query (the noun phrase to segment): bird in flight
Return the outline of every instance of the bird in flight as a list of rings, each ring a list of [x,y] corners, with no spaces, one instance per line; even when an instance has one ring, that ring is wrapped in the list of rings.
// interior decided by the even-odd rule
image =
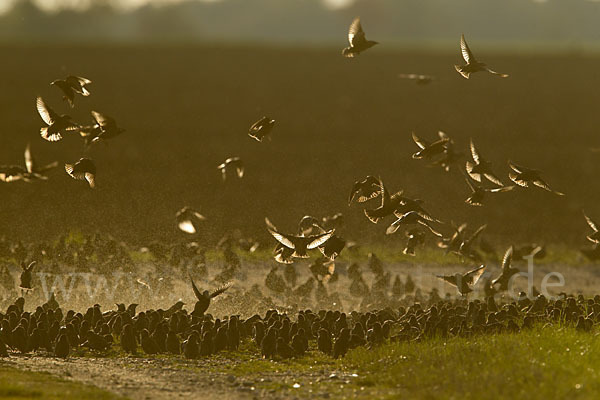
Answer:
[[[465,201],[467,203],[474,206],[482,206],[484,198],[487,193],[495,193],[511,191],[515,186],[504,186],[493,188],[487,188],[480,186],[473,182],[471,180],[469,177],[465,176],[465,180],[471,190],[471,194],[469,196]]]
[[[270,135],[276,121],[266,116],[259,120],[254,123],[250,128],[248,134],[250,137],[260,142],[265,138],[271,139]]]
[[[244,168],[242,160],[238,157],[232,157],[227,159],[221,164],[217,168],[221,171],[222,175],[222,179],[225,181],[227,178],[227,169],[234,169],[238,178],[242,178],[244,175]]]
[[[71,117],[68,115],[60,115],[47,105],[41,97],[37,97],[36,102],[36,107],[41,118],[49,126],[45,126],[40,129],[40,133],[43,138],[48,141],[55,142],[61,140],[65,132],[78,130],[79,126],[73,122]]]
[[[511,266],[513,253],[513,248],[512,246],[507,249],[503,258],[502,265],[502,271],[500,275],[496,279],[492,280],[492,286],[499,285],[496,291],[504,291],[508,290],[508,285],[510,280],[515,274],[519,273],[519,270]]]
[[[309,258],[307,251],[317,248],[323,245],[331,238],[335,231],[336,230],[330,230],[323,233],[308,236],[287,234],[280,233],[267,217],[265,221],[267,229],[272,236],[282,245],[286,248],[294,251],[291,257],[302,258]]]
[[[500,77],[505,78],[509,76],[508,74],[500,73],[492,70],[484,63],[477,61],[469,47],[467,43],[463,34],[461,37],[461,41],[460,45],[463,58],[466,63],[465,65],[455,65],[456,71],[460,73],[464,78],[469,79],[471,73],[482,71],[486,71],[492,74]]]
[[[360,18],[356,17],[351,24],[349,30],[348,35],[349,47],[343,48],[342,55],[349,58],[352,58],[364,51],[379,43],[375,41],[367,40],[364,32],[361,25]]]
[[[451,275],[435,275],[440,279],[456,287],[459,293],[464,296],[473,291],[472,288],[478,281],[481,277],[485,271],[486,266],[482,265],[474,269],[463,274],[458,273]]]
[[[73,178],[77,180],[84,180],[88,183],[90,188],[94,189],[96,185],[95,180],[96,171],[96,167],[94,163],[91,159],[86,158],[82,158],[74,164],[65,164],[65,172]]]
[[[520,166],[516,164],[509,160],[508,163],[509,167],[513,170],[509,173],[509,177],[513,182],[522,187],[529,187],[529,183],[560,196],[564,196],[564,193],[552,190],[549,186],[541,177],[541,171]]]
[[[585,216],[586,221],[590,227],[594,232],[586,237],[591,242],[596,244],[600,243],[600,233],[598,228],[595,222],[590,218],[589,218],[585,212],[583,212],[584,218]]]
[[[63,99],[67,101],[72,109],[74,106],[74,98],[76,93],[86,97],[90,95],[90,92],[87,90],[86,85],[93,83],[88,79],[82,77],[74,76],[69,76],[64,79],[58,79],[50,83],[59,88],[63,93]]]
[[[181,231],[190,234],[197,234],[199,223],[207,219],[196,210],[190,207],[184,207],[176,213],[176,218],[178,227]]]
[[[53,162],[42,167],[38,167],[31,152],[30,143],[26,147],[24,154],[25,164],[25,168],[19,165],[0,166],[0,181],[7,182],[7,183],[22,180],[26,182],[30,182],[34,180],[47,180],[48,178],[43,173],[57,166],[58,162]]]
[[[439,140],[435,141],[431,143],[427,141],[420,138],[413,131],[412,136],[413,140],[420,150],[412,155],[412,159],[424,159],[422,158],[430,159],[434,157],[443,153],[446,149],[447,145],[450,141],[450,137],[441,131],[438,131]]]
[[[435,76],[420,74],[414,74],[410,73],[412,74],[400,74],[399,73],[398,78],[410,80],[415,81],[417,85],[426,85],[430,83],[437,78],[433,77]]]
[[[355,181],[354,183],[348,199],[348,206],[355,200],[360,203],[363,203],[378,196],[381,192],[381,186],[378,178],[371,175],[369,175],[364,179],[359,181]]]
[[[487,178],[491,182],[499,186],[505,186],[496,175],[493,171],[491,167],[491,163],[483,158],[477,150],[471,138],[470,143],[470,148],[473,162],[467,160],[465,168],[467,172],[472,179],[480,183],[482,182],[482,177]]]

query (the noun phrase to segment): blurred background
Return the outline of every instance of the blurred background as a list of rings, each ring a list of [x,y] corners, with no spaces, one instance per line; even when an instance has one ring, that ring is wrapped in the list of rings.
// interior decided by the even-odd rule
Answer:
[[[472,38],[473,43],[482,42],[489,46],[505,50],[558,49],[581,50],[598,48],[600,35],[596,25],[600,14],[600,2],[591,0],[315,0],[0,0],[0,40],[7,42],[37,41],[44,42],[170,42],[174,41],[201,42],[267,43],[271,44],[317,46],[344,45],[342,33],[353,17],[359,15],[363,18],[365,29],[388,47],[392,46],[414,48],[443,48],[456,42],[456,35],[463,32]]]
[[[268,216],[282,231],[293,232],[302,215],[326,216],[340,211],[347,217],[343,237],[366,242],[404,243],[402,232],[387,237],[384,230],[391,219],[374,226],[366,219],[360,206],[347,207],[347,196],[354,181],[368,174],[380,175],[391,191],[404,189],[406,195],[426,200],[425,209],[447,223],[437,228],[447,235],[452,232],[451,223],[488,224],[487,237],[507,244],[522,240],[583,245],[588,229],[581,210],[600,221],[600,192],[598,184],[599,146],[600,59],[600,2],[579,0],[224,0],[202,1],[152,0],[0,0],[0,164],[23,164],[23,151],[28,141],[40,164],[56,160],[61,163],[46,182],[0,184],[0,234],[23,240],[51,240],[69,231],[98,232],[143,245],[151,240],[181,240],[175,224],[175,212],[186,205],[199,209],[207,218],[204,235],[214,241],[234,229],[269,242],[263,219]],[[497,174],[508,184],[507,160],[541,170],[550,187],[568,194],[561,198],[537,188],[498,194],[480,209],[463,203],[469,192],[460,170],[467,159],[469,137],[493,164]],[[41,95],[58,113],[68,113],[79,123],[90,123],[92,109],[114,117],[127,132],[108,143],[86,151],[80,138],[72,135],[57,143],[45,142],[38,133],[43,124],[35,108],[35,98]],[[440,129],[449,134],[464,157],[449,173],[411,158],[416,147],[411,138],[412,131],[431,141]],[[462,61],[458,42],[464,32],[474,53],[494,69],[511,75],[507,80],[480,73],[465,81],[453,68]],[[70,109],[50,82],[72,74],[92,79],[89,98],[77,97],[75,109]],[[355,15],[360,17],[368,38],[381,43],[352,60],[340,56],[347,43],[347,29]],[[64,174],[63,163],[93,157],[98,169],[96,191]],[[259,143],[246,136],[249,126],[264,115],[276,119],[272,142]],[[223,182],[216,166],[232,155],[244,159],[246,177]],[[399,73],[425,73],[437,78],[428,86],[397,78]]]

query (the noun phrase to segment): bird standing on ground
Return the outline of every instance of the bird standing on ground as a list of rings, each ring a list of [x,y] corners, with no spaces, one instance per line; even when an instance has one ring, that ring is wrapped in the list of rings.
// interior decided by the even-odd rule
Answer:
[[[477,61],[466,42],[464,35],[461,35],[461,40],[460,45],[463,58],[466,63],[465,65],[455,65],[456,71],[460,73],[464,78],[469,79],[471,73],[482,71],[486,71],[492,74],[500,77],[505,78],[509,76],[508,74],[499,73],[492,70],[484,63]]]
[[[351,24],[349,30],[348,35],[349,47],[343,48],[342,55],[349,58],[352,58],[364,51],[372,47],[378,43],[378,42],[367,40],[364,32],[361,25],[360,18],[356,17]]]

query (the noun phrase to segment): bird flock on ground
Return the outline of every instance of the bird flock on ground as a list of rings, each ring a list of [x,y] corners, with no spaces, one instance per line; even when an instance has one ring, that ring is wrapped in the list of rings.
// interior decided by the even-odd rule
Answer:
[[[369,175],[353,183],[347,205],[371,203],[378,199],[378,206],[363,209],[368,222],[377,224],[389,217],[395,217],[384,232],[389,236],[403,229],[407,241],[403,254],[414,256],[427,235],[432,235],[440,248],[467,261],[482,264],[466,271],[437,277],[456,288],[460,298],[446,302],[433,290],[428,298],[415,293],[412,305],[398,304],[386,294],[390,287],[393,294],[412,293],[415,289],[412,281],[403,283],[397,275],[394,284],[374,254],[369,254],[369,268],[375,277],[372,287],[367,285],[358,264],[349,265],[344,272],[350,282],[350,293],[363,300],[361,305],[373,307],[374,311],[354,311],[349,314],[336,310],[296,310],[294,315],[273,307],[263,315],[256,314],[246,318],[236,314],[219,319],[207,313],[212,300],[228,291],[241,265],[236,250],[255,252],[260,243],[252,239],[228,236],[218,244],[227,263],[218,280],[222,285],[212,291],[198,289],[193,276],[202,273],[186,264],[182,269],[189,278],[196,301],[191,312],[185,310],[181,300],[169,308],[136,312],[136,305],[117,304],[117,310],[103,311],[98,303],[82,314],[70,309],[64,314],[53,293],[48,301],[31,312],[24,311],[25,299],[22,295],[0,315],[0,356],[8,356],[7,349],[24,353],[44,349],[60,358],[79,353],[85,348],[92,352],[108,353],[117,343],[125,353],[138,353],[140,346],[145,354],[170,353],[193,359],[226,350],[237,350],[244,341],[252,343],[264,358],[289,358],[317,350],[336,358],[359,346],[374,347],[386,341],[420,340],[432,336],[467,336],[478,333],[516,332],[533,327],[537,323],[550,324],[572,322],[578,329],[587,330],[600,319],[600,295],[591,300],[562,294],[558,299],[550,300],[539,294],[523,294],[518,300],[497,305],[494,295],[508,291],[511,279],[520,271],[512,264],[526,256],[544,257],[544,247],[534,244],[507,248],[498,276],[485,278],[484,255],[495,255],[494,248],[481,237],[486,225],[471,231],[466,224],[452,227],[451,235],[442,234],[443,222],[424,209],[424,200],[410,198],[401,191],[391,191],[379,176]],[[358,245],[339,236],[344,217],[339,213],[325,218],[306,216],[300,220],[296,231],[286,234],[265,217],[266,229],[275,240],[274,260],[286,265],[283,280],[274,267],[265,279],[265,286],[272,292],[299,299],[312,292],[316,284],[324,304],[338,304],[339,300],[325,288],[340,278],[334,262],[343,249],[352,249]],[[437,138],[429,140],[411,133],[417,149],[411,158],[425,161],[446,171],[457,168],[463,173],[469,192],[464,202],[474,206],[483,206],[488,196],[534,185],[561,197],[542,177],[541,171],[522,166],[508,160],[508,179],[515,185],[506,185],[471,139],[468,150],[470,159],[460,166],[463,154],[455,151],[455,144],[448,134],[440,131]],[[29,246],[0,240],[0,254],[23,260],[19,286],[25,291],[33,290],[33,271],[38,257],[50,260],[57,269],[59,262],[85,269],[92,263],[111,265],[132,262],[126,245],[109,238],[87,237],[81,244],[68,243],[63,237],[54,245]],[[76,123],[68,114],[59,114],[39,96],[34,103],[44,124],[40,129],[40,136],[51,143],[71,134],[81,137],[85,149],[118,136],[125,131],[108,115],[92,110],[90,125]],[[45,172],[57,166],[56,161],[41,167],[36,164],[29,143],[25,150],[25,165],[0,166],[0,182],[47,180]],[[206,248],[192,241],[170,247],[155,243],[146,248],[160,262],[166,261],[180,267],[185,259],[205,260]],[[50,83],[60,90],[69,107],[74,108],[76,95],[89,96],[89,78],[69,76]],[[354,18],[348,33],[349,46],[342,50],[343,57],[353,58],[379,43],[366,38],[359,18]],[[474,73],[484,71],[501,78],[508,78],[507,74],[497,72],[475,58],[462,34],[460,48],[465,64],[453,66],[466,80]],[[197,237],[207,219],[196,209],[186,206],[176,213],[177,228],[191,237]],[[96,188],[96,166],[91,158],[84,157],[64,165],[65,172],[74,179],[86,181],[90,188]],[[264,116],[250,126],[248,136],[257,141],[271,140],[276,120]],[[224,180],[244,177],[244,165],[241,157],[228,157],[218,168]],[[305,283],[299,285],[293,265],[296,260],[310,258],[312,252],[320,254],[310,266],[311,275]],[[584,212],[584,217],[592,231],[587,238],[595,247],[583,253],[591,259],[600,259],[600,234],[597,225]],[[475,285],[484,279],[485,300],[466,300]],[[415,80],[417,84],[430,84],[436,77],[420,74],[400,74],[399,78]],[[139,285],[150,288],[151,284],[138,279]]]

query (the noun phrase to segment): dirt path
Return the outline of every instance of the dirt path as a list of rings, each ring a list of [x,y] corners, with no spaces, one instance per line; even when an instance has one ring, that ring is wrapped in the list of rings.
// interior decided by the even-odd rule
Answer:
[[[67,380],[72,380],[95,386],[134,399],[173,399],[202,398],[206,400],[221,399],[248,399],[263,398],[266,393],[261,393],[254,389],[250,382],[243,382],[231,375],[207,371],[199,374],[195,367],[199,368],[203,365],[201,361],[178,360],[175,364],[172,359],[114,358],[74,358],[66,360],[39,356],[18,356],[0,361],[1,364],[25,370],[48,372]]]

